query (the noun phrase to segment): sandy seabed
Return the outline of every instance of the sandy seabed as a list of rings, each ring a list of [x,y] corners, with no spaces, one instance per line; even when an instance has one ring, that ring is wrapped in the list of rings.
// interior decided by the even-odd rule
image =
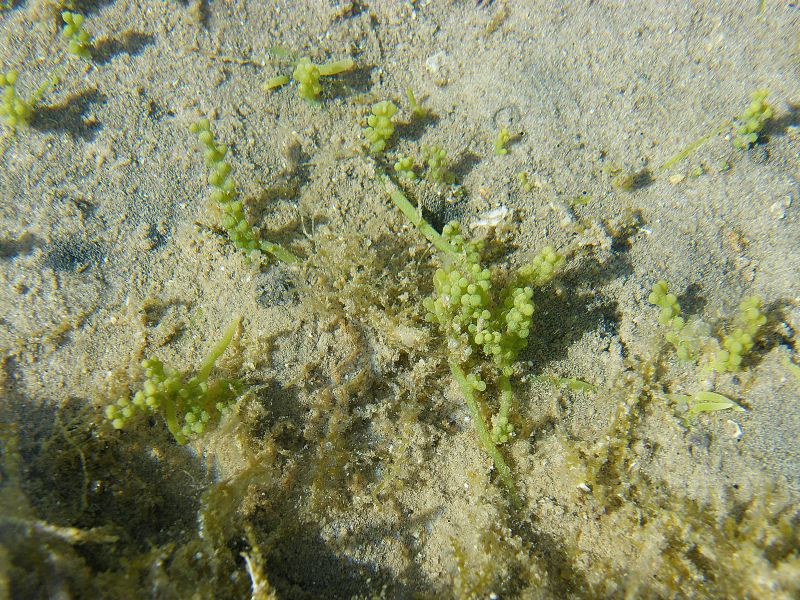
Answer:
[[[0,598],[795,598],[800,592],[798,501],[800,490],[800,251],[799,8],[792,2],[466,2],[65,2],[30,0],[0,11],[0,68],[18,70],[17,93],[26,98],[54,73],[61,81],[41,96],[26,127],[4,130],[0,171]],[[535,290],[533,331],[512,375],[514,437],[503,447],[521,504],[501,486],[447,365],[447,348],[422,307],[442,258],[392,204],[380,179],[403,156],[413,157],[422,176],[424,148],[444,148],[455,183],[397,181],[436,227],[457,218],[471,237],[487,240],[484,260],[501,279],[548,244],[569,254],[562,274]],[[142,387],[141,359],[151,356],[190,374],[237,316],[242,321],[212,378],[233,382],[234,400],[220,421],[182,447],[157,413],[142,415],[117,432],[103,415],[106,405]],[[686,314],[700,316],[718,339],[729,328],[741,298],[760,295],[767,318],[740,372],[717,374],[678,360],[648,299],[652,284],[668,280]],[[282,244],[303,259],[295,266],[248,258],[229,241],[207,186],[208,171],[189,125],[203,116],[225,144],[248,219],[262,237]],[[353,58],[354,69],[322,80],[320,103],[305,102],[292,84],[268,91],[261,87],[306,56],[316,63]],[[733,147],[734,119],[762,87],[775,112],[752,148]],[[396,129],[385,152],[374,156],[364,150],[363,128],[374,102],[396,102]],[[68,55],[59,32],[63,7],[82,13],[94,41],[91,61]],[[678,395],[720,392],[746,409],[702,413],[687,422]],[[480,400],[487,416],[498,407],[491,369],[477,365],[490,384]],[[496,154],[494,141],[503,127],[512,135],[507,154]],[[426,112],[412,113],[409,88]]]

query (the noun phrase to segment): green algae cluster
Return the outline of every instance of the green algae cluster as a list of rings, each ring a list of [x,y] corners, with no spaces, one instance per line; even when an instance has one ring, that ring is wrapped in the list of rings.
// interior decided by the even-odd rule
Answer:
[[[233,383],[223,380],[208,382],[216,361],[229,345],[240,323],[238,317],[224,331],[221,339],[212,349],[201,364],[196,373],[187,376],[176,369],[165,365],[157,357],[143,360],[141,366],[145,373],[145,381],[132,397],[123,396],[105,408],[105,416],[116,430],[124,429],[131,419],[141,412],[150,412],[162,415],[170,431],[178,443],[185,444],[190,437],[201,434],[205,431],[208,424],[217,422],[232,400]]]
[[[768,89],[757,89],[751,95],[751,102],[747,109],[737,118],[737,125],[733,139],[733,145],[738,148],[746,149],[755,144],[761,132],[766,124],[775,114],[774,109],[766,100],[768,93]]]
[[[756,337],[768,320],[762,309],[763,300],[758,296],[747,296],[741,301],[733,323],[734,327],[718,338],[713,335],[709,325],[697,317],[686,319],[683,315],[675,294],[669,292],[667,283],[663,280],[655,283],[647,300],[659,308],[659,322],[667,327],[666,338],[674,347],[679,358],[685,361],[702,361],[707,369],[721,373],[738,371],[741,367],[743,358],[753,348]]]

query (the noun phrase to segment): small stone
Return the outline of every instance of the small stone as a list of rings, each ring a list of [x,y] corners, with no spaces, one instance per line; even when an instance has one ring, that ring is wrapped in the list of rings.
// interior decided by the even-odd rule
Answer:
[[[785,218],[786,209],[790,207],[792,202],[792,196],[786,196],[783,200],[775,201],[770,207],[770,212],[776,219],[780,220]]]
[[[743,432],[739,424],[734,421],[730,419],[727,419],[724,426],[725,432],[738,442],[743,436]]]
[[[675,173],[670,176],[668,180],[670,184],[675,185],[676,185],[684,181],[685,177],[684,175],[679,173]]]

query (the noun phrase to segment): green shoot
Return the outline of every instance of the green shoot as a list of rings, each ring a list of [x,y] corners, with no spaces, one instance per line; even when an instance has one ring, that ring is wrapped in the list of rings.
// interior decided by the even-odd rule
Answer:
[[[240,318],[236,317],[225,330],[221,339],[203,360],[196,374],[189,377],[153,358],[144,360],[142,364],[146,377],[144,384],[132,397],[124,396],[106,407],[105,415],[115,429],[124,429],[134,415],[141,412],[161,413],[170,431],[178,443],[185,444],[191,436],[203,433],[208,423],[218,420],[230,403],[230,386],[224,379],[210,384],[209,377],[217,360],[226,350],[239,326]]]
[[[190,131],[196,135],[203,146],[206,165],[212,169],[207,181],[212,187],[211,199],[222,208],[222,224],[235,245],[249,254],[265,252],[286,263],[294,263],[300,260],[296,255],[276,243],[260,239],[256,232],[246,219],[235,181],[231,175],[231,164],[225,160],[228,152],[228,147],[217,142],[211,129],[209,119],[202,119],[190,125]]]
[[[84,15],[68,11],[62,12],[62,18],[65,25],[62,31],[62,36],[68,40],[68,52],[87,60],[91,59],[91,53],[90,49],[92,42],[90,34],[82,27],[85,19]]]

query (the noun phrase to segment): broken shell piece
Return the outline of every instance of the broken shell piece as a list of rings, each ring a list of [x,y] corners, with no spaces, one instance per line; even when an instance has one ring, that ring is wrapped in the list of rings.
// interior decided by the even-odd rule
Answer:
[[[726,434],[727,433],[737,441],[741,439],[743,435],[743,431],[737,422],[727,418],[725,425]]]
[[[473,228],[482,227],[495,227],[504,221],[510,218],[511,212],[506,206],[501,206],[484,213],[483,213],[474,221],[469,225]]]

